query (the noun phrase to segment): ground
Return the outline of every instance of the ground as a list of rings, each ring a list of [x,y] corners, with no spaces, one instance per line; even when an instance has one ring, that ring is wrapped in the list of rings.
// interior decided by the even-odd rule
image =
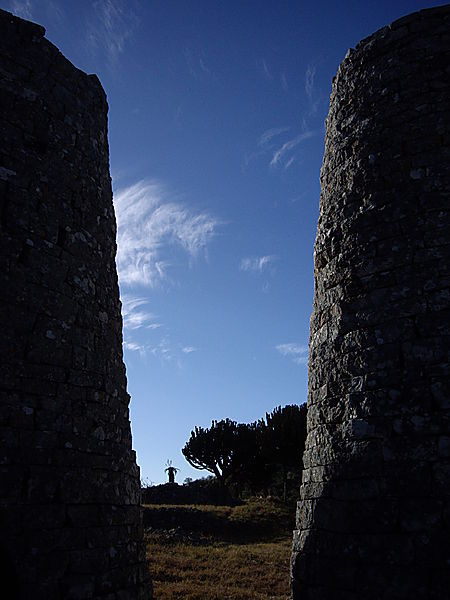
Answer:
[[[153,505],[145,506],[144,521],[146,528],[148,556],[154,587],[155,600],[287,600],[289,596],[289,562],[292,539],[293,519],[293,510],[273,501],[265,500],[253,500],[237,507]]]

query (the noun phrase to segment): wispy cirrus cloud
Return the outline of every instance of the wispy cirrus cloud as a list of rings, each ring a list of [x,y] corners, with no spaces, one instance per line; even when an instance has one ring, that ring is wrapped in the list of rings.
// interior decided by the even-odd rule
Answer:
[[[176,249],[180,249],[191,260],[206,252],[207,245],[215,236],[219,221],[205,213],[192,211],[183,204],[159,182],[143,180],[131,186],[119,190],[113,195],[118,225],[117,240],[118,245],[117,264],[120,284],[127,286],[135,285],[153,287],[167,280],[172,262],[171,257]]]
[[[308,110],[303,119],[304,123],[306,123],[315,116],[318,111],[319,106],[325,96],[317,87],[316,83],[317,63],[315,62],[308,63],[305,73],[305,80],[304,87],[308,102]]]
[[[257,69],[264,79],[273,86],[280,86],[282,90],[286,93],[289,91],[289,86],[287,76],[285,70],[278,71],[277,67],[273,65],[278,62],[277,59],[272,56],[272,64],[264,57],[256,59],[255,63]]]
[[[151,355],[156,358],[160,359],[163,363],[172,362],[175,358],[175,354],[168,338],[169,337],[165,337],[156,343],[149,343],[151,342],[143,343],[132,340],[124,340],[123,345],[125,350],[133,352],[138,352],[142,358]]]
[[[157,359],[163,364],[172,364],[181,369],[184,362],[182,357],[184,357],[198,351],[194,346],[183,346],[179,344],[173,344],[169,335],[165,335],[156,341],[147,338],[143,341],[136,339],[125,338],[123,344],[124,350],[139,353],[142,359],[147,358]]]
[[[184,355],[190,355],[198,350],[192,346],[182,346],[173,344],[168,336],[166,336],[161,339],[159,343],[153,345],[149,344],[146,349],[146,352],[161,360],[164,363],[175,363],[180,368],[182,369],[183,363],[180,352]]]
[[[131,331],[144,328],[153,330],[162,327],[162,323],[155,322],[158,317],[146,309],[148,302],[146,298],[131,296],[127,294],[122,294],[121,298],[122,304],[122,313],[125,331]]]
[[[289,131],[290,127],[277,127],[275,128],[271,128],[263,132],[258,141],[258,146],[263,148],[267,148],[271,142],[273,138],[277,137],[283,133]]]
[[[266,256],[249,257],[243,258],[240,263],[239,269],[242,271],[257,273],[261,273],[269,268],[273,266],[273,265],[278,258],[274,255],[264,255]]]
[[[211,69],[207,66],[206,59],[204,52],[194,53],[189,47],[185,47],[183,51],[184,56],[188,70],[191,76],[196,79],[200,79],[205,76],[212,76]]]
[[[317,88],[316,81],[317,61],[308,63],[305,73],[304,89],[306,97],[305,108],[300,120],[299,134],[293,136],[294,127],[276,127],[268,129],[262,133],[257,141],[258,149],[245,155],[241,170],[245,172],[250,162],[262,156],[270,155],[269,166],[273,169],[280,169],[285,171],[301,159],[301,151],[300,146],[307,140],[321,133],[322,129],[313,123],[317,116],[317,112],[324,95]],[[280,72],[280,78],[281,86],[286,93],[288,90],[288,84],[285,72]],[[262,71],[267,65],[263,59],[261,65]]]
[[[307,140],[317,135],[319,131],[308,128],[307,122],[304,118],[302,125],[302,132],[297,135],[286,140],[287,134],[291,129],[290,127],[276,127],[265,130],[259,137],[257,142],[258,150],[245,156],[242,166],[242,171],[245,172],[251,161],[262,156],[272,155],[269,162],[269,168],[281,168],[285,170],[289,169],[299,156],[299,152],[298,147]],[[287,141],[282,142],[283,138]]]
[[[284,170],[290,169],[289,168],[294,162],[296,158],[297,157],[293,156],[285,163],[284,168]]]
[[[8,5],[8,10],[14,14],[24,19],[29,19],[27,20],[33,19],[33,5],[31,0],[12,0]]]
[[[6,9],[23,19],[32,20],[36,19],[38,22],[42,22],[44,14],[46,23],[52,22],[59,25],[63,22],[65,13],[60,4],[62,4],[54,0],[29,0],[11,0],[6,3]]]
[[[245,155],[241,166],[242,172],[245,172],[251,162],[260,157],[265,155],[274,148],[274,139],[286,132],[291,128],[282,126],[283,127],[276,127],[265,130],[260,136],[257,142],[258,150],[249,153]]]
[[[313,95],[314,85],[314,81],[316,73],[316,67],[313,63],[307,66],[305,74],[305,90],[307,97],[311,100]]]
[[[270,162],[270,167],[277,167],[283,164],[286,159],[289,155],[289,153],[305,140],[310,138],[314,136],[317,132],[309,130],[311,131],[306,131],[298,135],[294,138],[282,144],[282,146],[275,151]]]
[[[117,220],[117,264],[121,293],[124,328],[124,350],[138,353],[143,357],[153,357],[164,363],[172,363],[182,368],[182,357],[197,351],[194,346],[172,342],[167,329],[149,308],[149,302],[144,293],[145,288],[154,288],[164,283],[174,283],[168,275],[172,266],[190,262],[202,255],[206,255],[207,246],[216,233],[219,222],[208,215],[188,208],[178,195],[173,194],[168,188],[157,181],[141,180],[135,184],[118,190],[113,196]]]
[[[171,362],[174,358],[174,354],[169,339],[165,336],[158,344],[153,346],[149,345],[148,350],[151,354],[165,362]]]
[[[264,75],[264,76],[268,81],[272,81],[273,80],[273,76],[269,68],[265,59],[266,58],[263,58],[259,60],[258,59],[257,64],[259,68]]]
[[[136,11],[134,2],[126,2],[123,0],[96,0],[93,4],[95,18],[91,21],[87,30],[87,38],[89,47],[95,51],[101,50],[106,53],[107,60],[110,67],[115,67],[120,56],[123,52],[127,41],[133,34],[139,23],[139,19]]]
[[[284,343],[276,346],[276,350],[283,356],[291,359],[295,363],[299,365],[307,363],[308,355],[308,347],[295,343]]]
[[[147,350],[145,345],[140,344],[136,342],[127,340],[123,340],[123,346],[125,350],[131,351],[134,352],[138,352],[143,358],[145,355]]]
[[[190,354],[197,351],[197,350],[195,347],[191,346],[187,346],[182,348],[182,352],[185,354]]]
[[[146,330],[153,330],[161,328],[162,324],[158,322],[156,316],[148,310],[148,300],[145,298],[121,293],[123,323],[124,349],[135,352],[139,352],[142,357],[146,355],[148,351],[148,334],[143,333]]]

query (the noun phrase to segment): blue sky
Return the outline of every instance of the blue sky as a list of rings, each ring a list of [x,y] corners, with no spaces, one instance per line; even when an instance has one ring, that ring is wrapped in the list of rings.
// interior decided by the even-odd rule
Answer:
[[[179,452],[195,425],[209,426],[212,419],[256,420],[278,405],[305,402],[307,391],[307,348],[313,292],[313,245],[318,214],[319,174],[323,151],[324,130],[332,79],[348,48],[379,28],[408,13],[446,2],[405,0],[317,1],[119,0],[0,0],[0,7],[46,26],[47,36],[79,69],[98,74],[108,96],[110,156],[118,230],[118,265],[124,320],[124,355],[127,369],[133,437],[143,478],[155,483],[164,481],[164,465],[168,458],[180,469],[177,480],[205,475],[191,468]]]

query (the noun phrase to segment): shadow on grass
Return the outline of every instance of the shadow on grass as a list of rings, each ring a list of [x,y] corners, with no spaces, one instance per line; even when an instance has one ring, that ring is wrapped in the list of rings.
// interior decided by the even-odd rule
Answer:
[[[294,527],[294,516],[292,508],[273,502],[255,500],[241,506],[231,507],[175,505],[156,505],[144,506],[144,527],[150,535],[163,538],[169,542],[187,542],[196,544],[218,542],[241,544],[275,541],[284,539],[291,534]]]

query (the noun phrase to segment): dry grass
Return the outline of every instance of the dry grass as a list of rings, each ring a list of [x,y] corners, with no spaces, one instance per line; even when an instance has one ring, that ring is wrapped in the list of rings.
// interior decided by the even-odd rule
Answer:
[[[195,546],[183,544],[164,545],[160,543],[148,542],[148,553],[156,600],[287,600],[289,592],[289,556],[291,545],[291,539],[272,543],[234,545],[230,544]]]
[[[154,531],[148,535],[148,555],[156,600],[287,600],[289,593],[289,561],[292,536],[285,526],[286,511],[280,511],[277,507],[259,503],[255,505],[239,507],[233,509],[222,507],[201,507],[201,511],[207,511],[220,518],[242,523],[243,527],[272,517],[275,521],[280,518],[283,524],[271,540],[264,536],[264,541],[246,540],[232,541],[213,540],[209,531],[205,538],[193,543],[187,539],[183,541],[173,541],[170,537],[165,537],[163,532]]]

